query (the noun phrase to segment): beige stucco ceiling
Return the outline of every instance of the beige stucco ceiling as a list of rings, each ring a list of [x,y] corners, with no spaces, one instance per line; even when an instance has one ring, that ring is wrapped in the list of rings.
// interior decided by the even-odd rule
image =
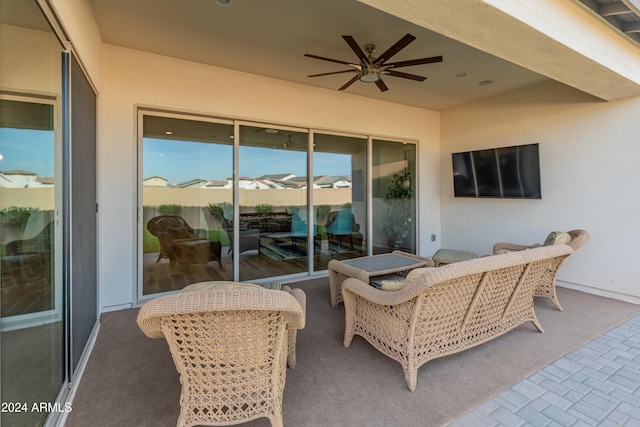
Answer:
[[[352,75],[344,74],[312,78],[307,75],[342,70],[349,67],[305,57],[306,53],[353,62],[356,57],[341,36],[350,34],[362,46],[369,43],[377,44],[379,54],[409,32],[418,38],[394,57],[392,62],[441,55],[444,62],[403,68],[404,72],[426,76],[428,80],[420,82],[388,76],[383,77],[390,90],[382,94],[374,84],[358,82],[346,89],[347,93],[440,111],[476,100],[551,79],[556,80],[602,99],[609,100],[640,94],[640,83],[627,75],[636,73],[638,59],[623,55],[622,67],[631,71],[616,70],[536,29],[530,22],[523,22],[491,5],[494,1],[464,0],[445,2],[438,0],[278,0],[233,0],[231,6],[221,7],[213,0],[87,0],[91,6],[103,41],[110,44],[337,91]],[[10,2],[11,8],[3,8],[2,21],[21,26],[19,4],[32,2]],[[603,53],[612,58],[605,40]],[[579,3],[565,2],[562,7],[575,7]],[[593,26],[602,24],[594,12]],[[548,19],[553,28],[559,26]],[[478,83],[492,81],[489,86]],[[543,7],[539,0],[535,6]]]
[[[231,6],[221,7],[212,0],[90,0],[103,42],[159,54],[333,90],[337,90],[350,78],[350,74],[311,78],[307,75],[342,70],[349,67],[305,57],[306,53],[353,62],[356,57],[341,36],[351,34],[362,46],[369,43],[377,44],[379,54],[409,32],[418,38],[394,57],[395,61],[442,55],[445,60],[441,63],[406,67],[401,71],[426,76],[428,80],[420,82],[388,76],[383,78],[390,90],[382,94],[374,84],[356,82],[344,92],[430,109],[441,110],[546,80],[541,75],[353,0],[234,0]],[[479,82],[491,80],[494,84],[481,86]],[[465,77],[456,77],[463,72]]]

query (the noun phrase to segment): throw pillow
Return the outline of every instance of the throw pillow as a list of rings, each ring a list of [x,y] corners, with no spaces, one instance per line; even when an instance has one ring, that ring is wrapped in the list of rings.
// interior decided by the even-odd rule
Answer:
[[[408,284],[413,282],[422,274],[429,268],[426,267],[422,268],[418,268],[414,269],[409,272],[404,280],[381,280],[381,289],[387,291],[393,291],[401,289]]]
[[[405,283],[410,283],[414,281],[423,274],[423,273],[429,269],[429,267],[423,267],[419,268],[416,268],[412,270],[407,274],[406,278]]]
[[[571,240],[571,236],[567,232],[554,231],[549,234],[546,239],[543,245],[545,246],[561,244],[568,244]]]
[[[402,280],[382,280],[381,283],[381,290],[388,291],[395,291],[401,289],[405,286],[406,282]]]

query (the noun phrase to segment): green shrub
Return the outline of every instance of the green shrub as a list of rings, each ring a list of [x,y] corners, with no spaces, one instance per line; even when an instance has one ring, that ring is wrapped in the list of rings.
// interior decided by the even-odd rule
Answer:
[[[215,203],[212,203],[208,204],[208,209],[210,214],[214,215],[218,209],[222,209],[224,217],[230,219],[233,217],[233,206],[231,203],[227,202],[219,202]]]
[[[182,208],[182,206],[175,204],[163,204],[158,207],[158,213],[161,215],[180,215]]]
[[[32,213],[38,211],[38,208],[27,208],[15,206],[10,206],[0,210],[0,216],[2,223],[15,226],[21,231],[25,228],[28,221]]]
[[[274,212],[274,208],[272,205],[268,204],[261,204],[255,206],[255,212],[261,214]]]

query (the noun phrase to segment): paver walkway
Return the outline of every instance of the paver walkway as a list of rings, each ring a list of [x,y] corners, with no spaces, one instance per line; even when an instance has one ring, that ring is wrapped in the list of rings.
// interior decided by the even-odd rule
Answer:
[[[498,395],[451,423],[448,427],[541,426],[612,426],[640,426],[640,317],[636,317],[565,356]]]

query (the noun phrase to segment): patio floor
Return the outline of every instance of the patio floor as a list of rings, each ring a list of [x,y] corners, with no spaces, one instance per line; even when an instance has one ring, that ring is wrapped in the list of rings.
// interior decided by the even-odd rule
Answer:
[[[537,426],[640,425],[640,306],[561,288],[557,290],[565,311],[560,313],[546,298],[536,302],[536,313],[546,332],[539,334],[531,324],[525,324],[498,338],[460,353],[431,361],[420,369],[417,390],[412,393],[407,390],[400,365],[379,353],[363,339],[356,337],[348,350],[343,347],[344,309],[329,305],[328,279],[319,278],[290,285],[303,288],[307,296],[307,325],[298,335],[298,367],[287,372],[283,411],[285,425],[291,427],[340,426],[384,426],[417,427],[449,425],[453,427],[488,426]],[[159,427],[175,425],[179,408],[179,379],[164,340],[148,340],[135,325],[136,309],[102,314],[101,328],[66,425],[70,427],[125,425]],[[242,425],[260,427],[269,426],[268,420],[262,418]]]

